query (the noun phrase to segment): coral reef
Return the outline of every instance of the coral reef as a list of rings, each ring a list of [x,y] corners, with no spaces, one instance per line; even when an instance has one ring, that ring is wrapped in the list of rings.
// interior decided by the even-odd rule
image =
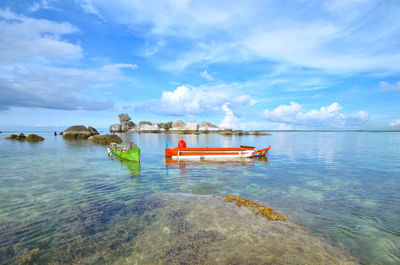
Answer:
[[[274,221],[286,221],[286,217],[277,213],[270,207],[266,207],[260,204],[251,201],[245,198],[233,195],[229,195],[225,197],[225,201],[228,202],[232,202],[236,200],[236,205],[240,207],[243,206],[253,211],[255,214],[264,216],[265,217],[269,220]]]

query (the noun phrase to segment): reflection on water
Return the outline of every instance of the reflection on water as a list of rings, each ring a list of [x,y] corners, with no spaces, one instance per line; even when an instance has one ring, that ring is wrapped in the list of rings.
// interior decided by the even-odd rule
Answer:
[[[335,246],[330,253],[348,262],[350,254],[363,264],[400,264],[400,134],[348,133],[274,133],[270,136],[169,135],[168,142],[170,147],[175,147],[181,137],[191,146],[229,146],[252,145],[259,149],[271,145],[268,162],[256,160],[229,162],[168,161],[163,157],[166,137],[162,134],[122,134],[125,145],[134,140],[142,150],[140,164],[107,157],[106,147],[86,141],[66,141],[49,133],[43,135],[46,140],[37,144],[0,139],[0,264],[46,264],[89,264],[158,263],[160,258],[166,263],[173,260],[214,263],[247,264],[250,260],[263,262],[293,264],[283,253],[294,253],[297,263],[317,263],[311,260],[327,256],[314,247],[302,249],[299,245],[326,240]],[[236,219],[243,227],[233,229],[239,225],[233,218],[238,212],[224,212],[219,208],[200,203],[209,196],[192,197],[184,194],[213,195],[235,194],[259,202],[264,202],[279,210],[300,228],[292,233],[284,230],[285,238],[270,240],[280,248],[274,248],[252,232],[246,224],[252,220]],[[228,219],[232,224],[219,225],[213,221],[208,227],[207,216],[212,220]],[[301,237],[302,226],[307,227],[314,236]],[[259,257],[247,247],[255,244],[260,253]],[[158,247],[154,254],[147,252],[156,241]],[[337,248],[349,249],[349,254],[342,252],[337,255]],[[212,237],[218,244],[206,243]],[[165,193],[175,194],[167,199]],[[328,258],[333,262],[344,263]]]
[[[120,157],[111,155],[110,158],[111,159],[119,162],[120,163],[122,168],[125,168],[129,170],[131,176],[133,177],[140,176],[141,172],[141,170],[140,161],[131,161],[121,158]]]

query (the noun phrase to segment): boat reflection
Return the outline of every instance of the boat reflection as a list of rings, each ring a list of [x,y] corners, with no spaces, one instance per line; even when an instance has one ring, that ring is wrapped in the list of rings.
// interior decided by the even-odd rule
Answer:
[[[122,167],[129,170],[131,177],[135,177],[140,176],[141,172],[141,168],[140,163],[139,161],[129,161],[121,158],[117,156],[109,156],[110,158],[114,160],[118,160],[120,162],[121,166]]]
[[[249,158],[243,158],[238,160],[236,159],[226,160],[228,159],[220,160],[177,160],[165,157],[165,162],[166,168],[184,168],[192,166],[201,165],[201,166],[206,165],[234,165],[253,166],[255,165],[255,161],[261,161],[266,162],[267,165],[270,165],[270,162],[269,162],[267,157]]]

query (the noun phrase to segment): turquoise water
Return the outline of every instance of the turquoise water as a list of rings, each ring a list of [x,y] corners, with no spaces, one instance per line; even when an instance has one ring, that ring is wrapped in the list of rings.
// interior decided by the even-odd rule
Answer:
[[[121,136],[126,144],[131,139],[141,147],[141,163],[127,163],[107,156],[105,147],[85,141],[66,141],[49,133],[38,133],[47,139],[39,143],[18,142],[4,139],[9,133],[0,133],[0,263],[28,263],[34,258],[43,263],[51,261],[55,264],[70,262],[61,258],[56,262],[51,258],[68,249],[71,243],[85,245],[112,230],[109,221],[118,226],[131,215],[124,207],[133,205],[137,208],[138,202],[150,194],[163,193],[204,195],[220,195],[235,194],[270,205],[286,215],[292,222],[310,229],[313,234],[340,248],[345,249],[362,264],[400,264],[400,133],[344,133],[340,132],[302,133],[275,132],[270,136],[182,135],[188,146],[225,146],[254,145],[260,148],[272,145],[268,161],[252,161],[217,163],[166,162],[163,156],[165,138],[164,134],[127,134]],[[175,146],[181,136],[170,135],[169,146]],[[107,246],[109,255],[121,256],[117,249]],[[101,228],[93,226],[97,221],[104,224]],[[109,262],[98,259],[94,263]]]

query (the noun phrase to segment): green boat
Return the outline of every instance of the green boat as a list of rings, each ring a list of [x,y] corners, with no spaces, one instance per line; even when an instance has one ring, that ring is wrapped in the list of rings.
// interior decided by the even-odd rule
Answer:
[[[128,148],[124,146],[117,145],[116,143],[112,143],[108,146],[107,150],[109,155],[112,154],[124,159],[131,161],[140,161],[140,150],[137,145],[132,142],[130,142],[130,147]]]

